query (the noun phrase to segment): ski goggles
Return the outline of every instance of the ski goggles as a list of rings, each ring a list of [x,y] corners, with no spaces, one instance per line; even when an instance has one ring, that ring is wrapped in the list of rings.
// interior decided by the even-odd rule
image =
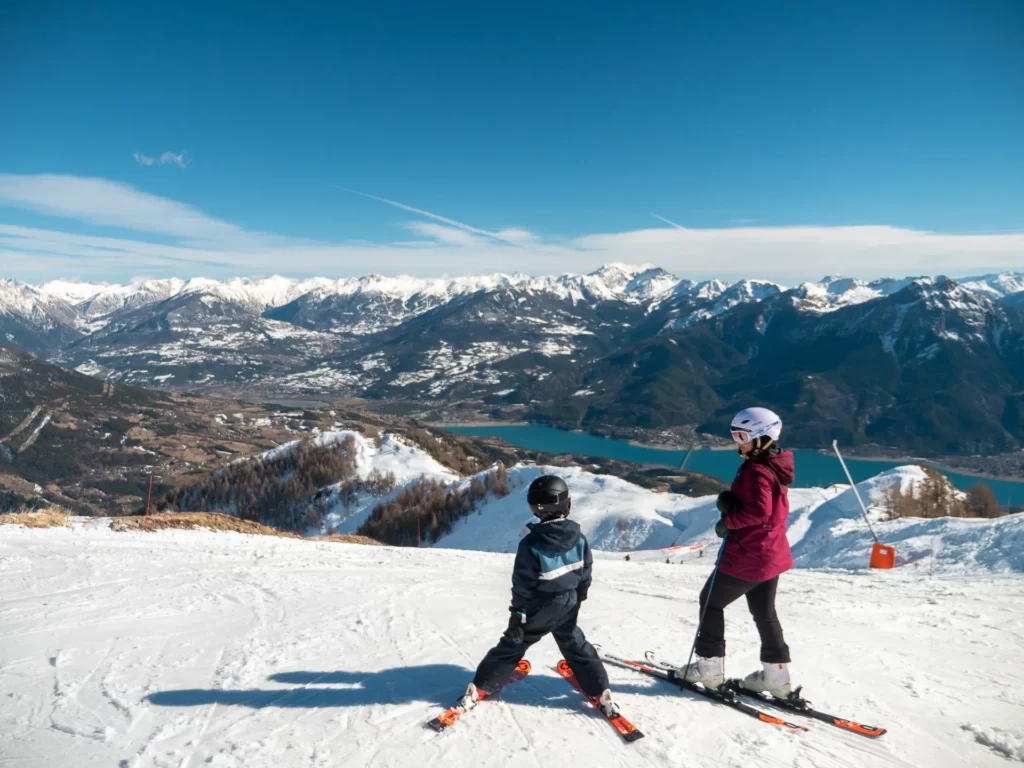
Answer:
[[[741,430],[732,430],[731,435],[734,441],[738,444],[743,444],[751,442],[752,438],[749,432]]]

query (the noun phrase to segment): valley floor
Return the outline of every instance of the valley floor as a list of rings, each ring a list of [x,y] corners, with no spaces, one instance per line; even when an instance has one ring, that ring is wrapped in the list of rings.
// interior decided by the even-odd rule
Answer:
[[[825,768],[844,766],[1004,766],[1024,759],[1024,576],[929,577],[924,567],[874,573],[791,572],[782,579],[779,608],[806,695],[824,710],[888,727],[889,733],[874,742],[811,722],[808,734],[787,733],[624,670],[608,670],[623,710],[648,737],[628,746],[553,671],[559,653],[550,638],[529,650],[534,673],[441,735],[425,730],[424,723],[461,693],[477,662],[506,626],[512,556],[469,551],[392,549],[207,532],[114,533],[94,525],[42,531],[0,526],[0,761],[11,766],[139,767],[498,766],[789,766]],[[706,557],[674,565],[601,556],[580,624],[591,639],[629,656],[651,649],[672,660],[685,657],[695,628],[696,595],[713,561]],[[742,674],[757,666],[756,632],[741,603],[728,610],[731,674]]]

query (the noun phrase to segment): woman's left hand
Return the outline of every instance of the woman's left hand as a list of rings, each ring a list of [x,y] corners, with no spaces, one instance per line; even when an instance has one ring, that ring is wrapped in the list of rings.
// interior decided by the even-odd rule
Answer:
[[[716,502],[718,510],[724,515],[734,512],[739,506],[739,500],[735,493],[730,490],[725,490],[720,493]]]

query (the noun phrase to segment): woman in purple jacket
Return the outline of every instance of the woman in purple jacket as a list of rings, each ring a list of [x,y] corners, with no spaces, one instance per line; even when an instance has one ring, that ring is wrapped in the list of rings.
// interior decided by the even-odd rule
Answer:
[[[686,680],[700,683],[709,688],[718,688],[725,680],[724,665],[725,649],[724,608],[744,595],[761,637],[761,658],[763,669],[749,675],[743,681],[744,687],[782,697],[788,696],[793,689],[789,674],[790,653],[775,608],[775,599],[779,576],[794,566],[786,535],[786,524],[789,508],[787,488],[794,480],[794,458],[792,452],[780,450],[778,443],[782,425],[778,416],[768,409],[755,407],[740,412],[732,421],[731,432],[744,460],[729,490],[719,494],[718,508],[722,515],[715,532],[726,539],[716,575],[708,579],[700,595],[700,606],[703,617],[695,648],[698,660],[679,671]]]

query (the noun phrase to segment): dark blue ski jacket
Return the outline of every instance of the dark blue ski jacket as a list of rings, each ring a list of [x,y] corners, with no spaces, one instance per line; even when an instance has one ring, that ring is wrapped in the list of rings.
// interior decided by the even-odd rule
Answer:
[[[575,591],[579,601],[585,600],[590,586],[593,560],[589,545],[578,524],[564,517],[549,521],[543,521],[527,524],[531,532],[520,541],[515,560],[512,581],[512,611],[522,611],[529,614],[559,594]]]

